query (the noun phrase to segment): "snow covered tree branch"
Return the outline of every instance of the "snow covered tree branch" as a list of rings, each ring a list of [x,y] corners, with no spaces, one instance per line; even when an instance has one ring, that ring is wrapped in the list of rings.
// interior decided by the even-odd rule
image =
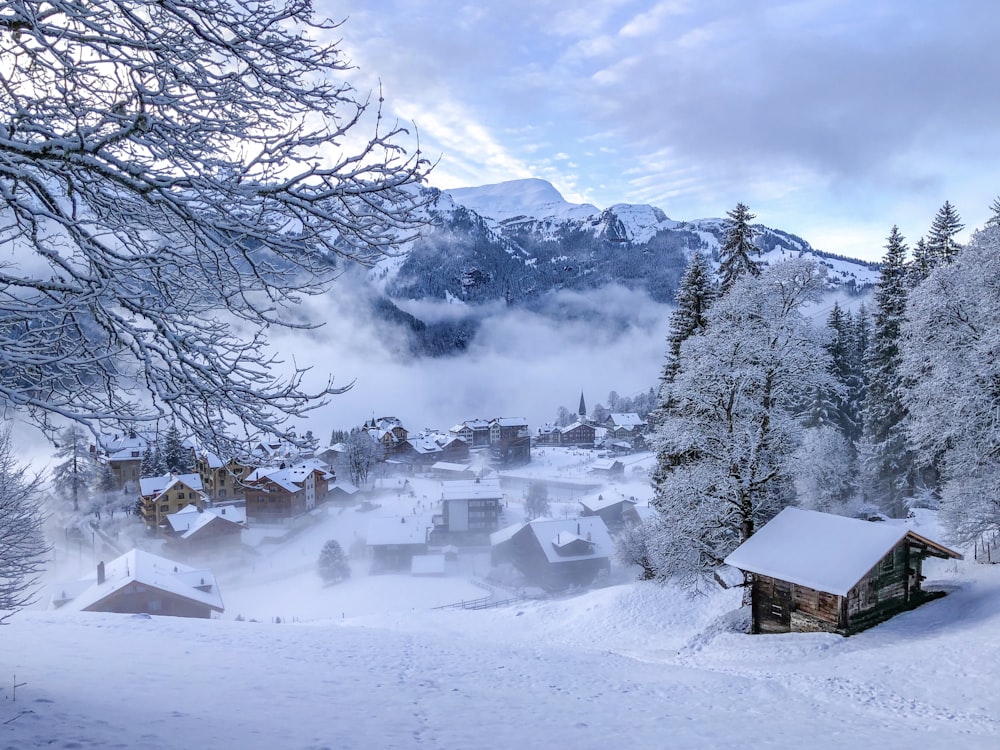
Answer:
[[[44,568],[44,556],[48,550],[43,535],[39,496],[39,478],[28,474],[25,468],[17,464],[11,452],[11,440],[9,428],[0,431],[0,624],[4,623],[13,613],[34,602],[39,580]]]
[[[415,188],[429,169],[418,148],[406,151],[407,129],[382,119],[381,100],[370,104],[343,79],[349,67],[334,44],[322,43],[339,25],[314,19],[308,0],[12,0],[0,9],[0,248],[6,260],[0,268],[0,402],[27,411],[43,426],[55,415],[85,422],[155,419],[172,412],[183,425],[210,443],[227,423],[268,433],[336,389],[310,394],[302,389],[303,367],[276,377],[264,333],[270,325],[303,326],[286,312],[303,295],[323,293],[346,261],[371,264],[416,232],[415,211],[422,199]]]

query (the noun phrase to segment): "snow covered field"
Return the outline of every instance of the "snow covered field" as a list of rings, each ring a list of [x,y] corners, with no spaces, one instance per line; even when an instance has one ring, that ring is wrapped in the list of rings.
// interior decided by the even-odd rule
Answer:
[[[350,547],[370,514],[334,511],[280,545],[263,544],[250,567],[219,572],[226,614],[212,621],[36,611],[22,612],[0,631],[0,748],[445,748],[706,748],[865,747],[1000,748],[1000,568],[966,561],[928,565],[929,588],[947,588],[949,595],[849,639],[827,634],[746,636],[736,591],[693,598],[658,584],[627,582],[580,594],[483,611],[433,610],[433,606],[485,595],[476,582],[486,571],[485,555],[464,555],[459,571],[442,579],[366,575],[359,560],[350,582],[324,588],[314,569],[320,546],[331,537]],[[421,516],[434,494],[432,480],[416,480],[413,496],[388,492],[375,513]],[[538,456],[531,471],[568,478],[573,456]],[[637,472],[626,473],[627,483],[604,492],[649,493]],[[910,521],[922,533],[937,535],[933,513]],[[516,495],[508,508],[508,522],[519,521]],[[553,503],[553,516],[567,512],[573,502]]]

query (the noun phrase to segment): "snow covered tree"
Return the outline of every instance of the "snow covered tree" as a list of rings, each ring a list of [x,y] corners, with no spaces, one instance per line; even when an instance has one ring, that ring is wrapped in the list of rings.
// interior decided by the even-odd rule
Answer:
[[[384,457],[384,447],[370,435],[367,431],[359,429],[353,429],[344,443],[345,449],[339,459],[338,474],[345,474],[354,485],[362,486],[367,483],[371,471]]]
[[[150,442],[146,447],[143,453],[140,468],[141,477],[150,477],[161,476],[167,473],[166,464],[158,442]]]
[[[324,545],[321,551],[318,563],[319,574],[327,584],[345,580],[351,576],[351,570],[347,557],[339,542],[335,540],[329,540]]]
[[[529,484],[524,504],[526,515],[532,519],[547,516],[550,511],[547,486],[545,482],[541,481],[533,481]]]
[[[931,251],[924,238],[920,238],[915,245],[912,255],[912,259],[909,265],[911,282],[911,286],[915,286],[924,280],[938,263],[938,258],[936,254]]]
[[[738,203],[736,207],[727,213],[724,242],[720,250],[720,263],[718,271],[720,276],[720,293],[725,294],[742,275],[758,276],[761,268],[752,256],[760,256],[760,250],[754,244],[754,231],[750,223],[755,217],[744,203]]]
[[[18,465],[12,453],[10,430],[4,428],[0,433],[0,624],[4,623],[12,614],[34,602],[48,548],[44,540],[40,507],[40,479],[27,473],[25,467]]]
[[[905,259],[907,248],[899,229],[894,226],[888,238],[875,295],[874,323],[866,369],[867,390],[863,414],[864,428],[861,455],[865,495],[891,517],[902,517],[906,512],[906,497],[914,484],[913,456],[907,445],[904,420],[907,413],[902,401],[903,381],[900,371],[900,329],[905,316],[907,292]]]
[[[989,207],[991,212],[991,216],[986,223],[986,227],[995,227],[1000,226],[1000,196],[999,196],[993,200]]]
[[[172,423],[164,435],[162,451],[163,463],[167,472],[178,474],[186,474],[194,471],[194,458],[192,450],[185,445],[176,424]]]
[[[221,436],[230,425],[250,433],[282,433],[284,423],[336,391],[330,383],[307,393],[299,365],[281,375],[264,334],[269,327],[307,325],[286,311],[304,295],[324,293],[347,259],[369,265],[414,231],[414,209],[424,198],[413,188],[427,171],[419,150],[406,154],[407,130],[381,117],[381,100],[358,95],[344,79],[348,66],[336,45],[314,40],[335,37],[337,24],[313,18],[312,3],[301,0],[132,0],[18,0],[0,5],[0,246],[6,259],[0,287],[0,403],[20,410],[45,427],[54,414],[97,428],[106,421],[152,422],[169,416],[217,452],[231,453],[240,447]]]
[[[928,255],[935,260],[937,264],[952,262],[961,249],[955,238],[964,227],[957,212],[947,200],[936,215],[929,232],[926,245]]]
[[[745,275],[709,310],[707,331],[682,343],[679,369],[665,390],[669,405],[653,436],[659,462],[654,475],[654,504],[660,514],[659,537],[650,543],[660,575],[694,584],[793,498],[791,460],[803,429],[794,411],[806,392],[832,386],[824,331],[813,325],[803,312],[803,306],[818,299],[824,288],[823,268],[811,260],[794,259],[774,266],[759,276]]]
[[[838,428],[832,425],[823,425],[804,430],[801,442],[792,459],[794,484],[799,505],[812,510],[837,513],[843,511],[845,502],[854,494],[855,461],[850,445]]]
[[[667,359],[664,367],[662,379],[671,381],[679,366],[681,344],[690,337],[704,331],[707,325],[707,317],[708,311],[717,294],[711,269],[704,255],[697,250],[693,255],[680,282],[675,298],[676,310],[671,313],[669,326]]]
[[[98,473],[95,455],[90,450],[90,441],[87,432],[78,425],[72,425],[60,431],[56,445],[55,459],[64,459],[52,468],[53,489],[58,496],[72,503],[74,511],[79,511],[82,503],[86,503]]]
[[[973,543],[986,534],[1000,533],[1000,325],[1000,226],[990,226],[975,234],[953,263],[937,268],[921,286],[911,292],[903,334],[900,370],[911,386],[902,394],[909,415],[907,427],[911,444],[924,462],[937,461],[941,471],[941,518],[956,543]]]

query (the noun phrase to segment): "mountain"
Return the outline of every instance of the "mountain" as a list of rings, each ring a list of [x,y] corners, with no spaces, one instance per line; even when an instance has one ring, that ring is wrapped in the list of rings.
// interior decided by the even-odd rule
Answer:
[[[385,260],[368,274],[378,293],[379,315],[410,327],[412,354],[438,355],[460,351],[468,345],[482,316],[492,314],[490,304],[520,308],[552,317],[591,315],[603,325],[628,326],[628,320],[608,320],[602,312],[577,305],[571,309],[560,299],[559,292],[587,293],[613,284],[647,296],[655,302],[672,304],[677,285],[692,254],[698,249],[716,262],[725,227],[723,219],[671,220],[661,209],[646,205],[618,204],[602,210],[590,204],[569,204],[552,184],[538,178],[443,191],[427,189],[426,228],[420,238],[408,244],[397,257]],[[852,294],[864,293],[877,279],[877,265],[819,252],[803,239],[781,230],[756,225],[756,241],[767,264],[791,257],[812,256],[829,268],[829,288]],[[465,307],[436,322],[404,309],[416,301],[435,301]]]

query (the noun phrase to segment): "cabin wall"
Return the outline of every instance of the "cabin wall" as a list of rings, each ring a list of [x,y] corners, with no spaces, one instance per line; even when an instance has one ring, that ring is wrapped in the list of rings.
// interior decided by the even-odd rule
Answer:
[[[850,633],[864,629],[884,620],[908,606],[919,594],[921,560],[918,554],[913,554],[907,541],[903,540],[866,574],[864,578],[847,593],[847,619],[846,628]]]

